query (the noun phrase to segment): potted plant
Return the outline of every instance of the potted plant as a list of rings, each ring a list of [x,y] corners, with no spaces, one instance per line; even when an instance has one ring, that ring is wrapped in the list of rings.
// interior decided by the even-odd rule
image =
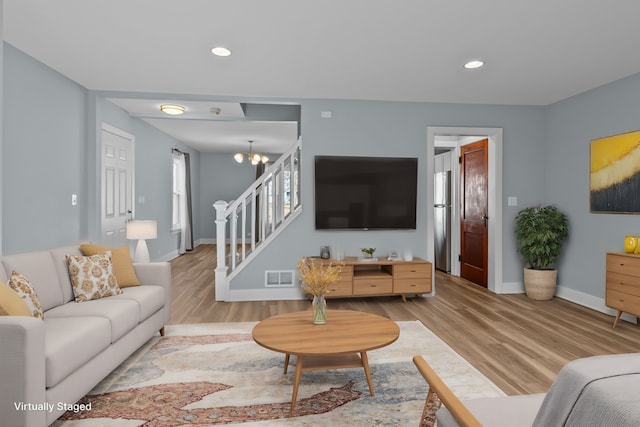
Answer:
[[[375,253],[376,248],[361,248],[361,252],[362,252],[364,257],[367,258],[372,258],[374,251]]]
[[[568,235],[568,221],[566,215],[554,206],[527,207],[518,213],[515,220],[516,226],[516,237],[520,252],[525,260],[524,277],[525,289],[528,297],[539,300],[551,299],[555,293],[557,278],[557,270],[553,267],[561,252],[564,242]]]

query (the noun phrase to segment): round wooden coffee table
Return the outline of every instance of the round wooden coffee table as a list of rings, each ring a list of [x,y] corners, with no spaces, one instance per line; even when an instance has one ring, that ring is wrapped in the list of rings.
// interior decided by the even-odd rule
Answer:
[[[389,345],[399,338],[399,328],[396,323],[386,318],[373,314],[348,310],[328,310],[327,323],[323,325],[312,324],[312,313],[308,311],[298,312],[273,316],[257,324],[252,333],[254,341],[265,348],[286,354],[284,371],[286,375],[291,354],[297,356],[291,406],[291,413],[295,406],[301,374],[308,371],[360,367],[364,369],[371,396],[374,391],[366,352]]]

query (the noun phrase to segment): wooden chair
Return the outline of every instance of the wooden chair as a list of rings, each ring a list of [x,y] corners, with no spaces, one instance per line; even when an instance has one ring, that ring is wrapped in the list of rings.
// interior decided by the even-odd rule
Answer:
[[[420,422],[424,419],[433,401],[433,393],[450,412],[461,427],[483,427],[480,422],[464,405],[421,356],[414,356],[412,360],[428,384],[429,388],[425,404]]]

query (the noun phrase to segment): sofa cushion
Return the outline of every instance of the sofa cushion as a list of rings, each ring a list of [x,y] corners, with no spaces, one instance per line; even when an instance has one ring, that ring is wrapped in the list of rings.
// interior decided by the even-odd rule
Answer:
[[[82,255],[88,256],[107,253],[105,252],[110,251],[112,254],[113,270],[120,288],[124,288],[134,286],[140,286],[140,283],[136,275],[130,252],[128,247],[111,248],[103,246],[91,244],[80,244],[80,251],[84,254]]]
[[[531,426],[546,394],[542,393],[540,394],[522,395],[472,399],[463,401],[464,404],[483,426],[501,427],[526,426]],[[443,406],[436,413],[437,423],[438,427],[448,427],[459,426],[447,408]]]
[[[139,322],[144,321],[154,313],[163,307],[165,301],[164,292],[164,288],[160,286],[145,285],[145,286],[130,287],[124,289],[122,294],[112,297],[114,299],[122,299],[133,300],[138,304],[139,310]]]
[[[50,251],[55,266],[63,297],[63,304],[74,300],[75,296],[74,296],[69,276],[68,266],[66,260],[67,255],[81,256],[83,255],[78,246],[68,246],[54,249]]]
[[[17,292],[5,284],[0,281],[0,316],[32,316],[32,313],[27,304]]]
[[[9,287],[15,291],[26,304],[32,316],[38,318],[43,319],[43,310],[39,298],[28,278],[20,273],[13,271],[9,281]]]
[[[113,271],[111,259],[111,252],[109,251],[104,254],[100,254],[89,256],[77,256],[69,255],[66,257],[69,268],[69,274],[76,302],[82,302],[120,294],[123,292],[119,287]]]
[[[28,277],[39,299],[44,311],[62,304],[63,298],[61,289],[53,259],[50,252],[46,251],[5,256],[1,259],[5,270],[8,273],[15,271]]]
[[[108,347],[110,343],[110,325],[108,319],[101,317],[86,316],[81,319],[69,317],[65,318],[48,318],[44,321],[45,325],[45,341],[46,387],[53,387],[60,381],[89,361]]]
[[[46,318],[74,318],[77,322],[81,323],[85,317],[102,317],[110,321],[110,332],[109,336],[112,343],[116,341],[138,324],[139,314],[138,304],[134,300],[120,299],[116,299],[112,297],[78,303],[72,302],[53,308],[45,313]]]

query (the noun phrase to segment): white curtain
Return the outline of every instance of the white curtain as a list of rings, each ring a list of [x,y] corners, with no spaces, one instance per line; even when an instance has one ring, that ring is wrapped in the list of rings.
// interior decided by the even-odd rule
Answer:
[[[188,214],[187,187],[187,168],[184,153],[174,151],[174,156],[176,156],[177,164],[177,183],[179,195],[179,207],[180,229],[179,254],[184,254],[187,249],[187,242],[188,238],[187,233],[191,228],[189,221],[190,219]]]

